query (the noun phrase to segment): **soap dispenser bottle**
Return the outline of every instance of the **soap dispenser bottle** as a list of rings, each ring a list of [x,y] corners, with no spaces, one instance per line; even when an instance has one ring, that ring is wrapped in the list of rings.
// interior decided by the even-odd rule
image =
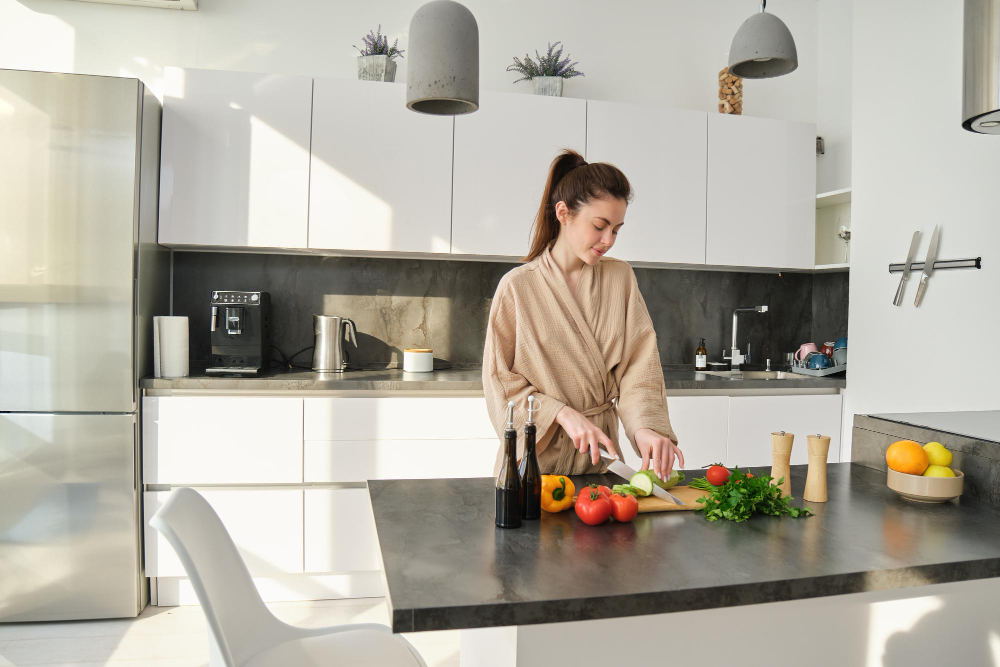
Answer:
[[[696,361],[695,366],[696,370],[707,370],[707,350],[705,346],[705,339],[701,337],[700,343],[696,351]]]
[[[509,400],[507,410],[506,427],[504,431],[504,459],[498,476],[496,480],[496,506],[495,525],[502,528],[516,528],[521,526],[520,497],[520,481],[517,467],[516,452],[517,431],[514,426],[514,402]]]
[[[524,428],[524,451],[519,470],[521,518],[525,520],[536,520],[541,518],[541,475],[536,452],[536,427],[534,419],[540,400],[531,395],[528,399],[528,416]]]

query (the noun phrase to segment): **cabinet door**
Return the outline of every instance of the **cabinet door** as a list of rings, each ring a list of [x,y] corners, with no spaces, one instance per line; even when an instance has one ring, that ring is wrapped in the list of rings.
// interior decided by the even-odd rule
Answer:
[[[586,144],[586,100],[482,91],[480,100],[481,105],[477,113],[455,117],[455,137],[452,253],[480,255],[523,257],[529,249],[532,224],[540,203],[550,164],[562,148],[571,148],[584,155]]]
[[[727,448],[729,397],[723,396],[691,397],[680,397],[672,396],[667,398],[670,422],[679,439],[679,444],[685,456],[684,469],[696,469],[712,463],[725,460]],[[626,463],[637,470],[641,465],[641,460],[632,450],[623,426],[619,430],[620,443]]]
[[[373,440],[438,440],[497,439],[483,397],[439,397],[327,398],[304,398],[304,436],[307,441],[324,440],[328,441],[345,440],[350,441]]]
[[[144,397],[143,402],[143,483],[182,485],[206,484],[302,483],[303,407],[301,398],[258,397],[173,397]]]
[[[492,476],[500,440],[492,439],[383,440],[365,441],[337,440],[306,440],[305,445],[304,474],[306,482],[317,483],[346,482],[362,482],[373,479],[420,479],[486,477]]]
[[[270,576],[303,572],[303,489],[197,489],[218,515],[237,547],[251,574],[255,576]],[[183,566],[165,537],[149,525],[149,520],[169,497],[170,491],[144,492],[145,540],[145,575],[151,577],[187,576]]]
[[[728,452],[726,461],[728,465],[771,467],[771,432],[783,431],[795,434],[791,458],[791,464],[808,464],[807,435],[820,433],[831,437],[828,462],[840,462],[842,395],[791,396],[755,396],[730,398],[729,434]]]
[[[161,146],[159,243],[167,245],[199,245],[243,247],[306,248],[307,235],[310,130],[312,83],[311,78],[270,74],[166,68],[163,104]]]
[[[815,265],[815,126],[810,124],[722,114],[708,114],[707,264],[718,265],[813,269]]]
[[[309,205],[309,248],[446,253],[450,251],[453,118],[414,113],[405,107],[405,84],[322,78],[314,81],[313,124]]]
[[[705,262],[707,113],[595,101],[587,101],[587,161],[592,162],[611,162],[627,175],[636,196],[626,212],[625,222],[610,254],[628,261],[663,262],[701,264]]]
[[[380,555],[368,488],[339,488],[335,489],[305,489],[305,558],[304,565],[306,573],[340,573],[381,570]]]

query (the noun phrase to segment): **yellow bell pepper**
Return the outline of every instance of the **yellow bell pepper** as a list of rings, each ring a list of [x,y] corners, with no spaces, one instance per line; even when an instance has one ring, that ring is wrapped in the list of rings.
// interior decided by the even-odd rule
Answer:
[[[575,491],[575,487],[573,483],[568,477],[561,475],[542,475],[541,509],[547,512],[557,513],[572,507]]]

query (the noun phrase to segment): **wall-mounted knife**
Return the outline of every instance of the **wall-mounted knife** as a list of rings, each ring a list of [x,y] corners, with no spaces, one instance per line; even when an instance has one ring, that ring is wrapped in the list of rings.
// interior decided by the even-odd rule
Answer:
[[[934,273],[934,263],[937,257],[938,251],[940,227],[935,226],[925,260],[920,281],[914,301],[914,306],[919,307],[925,291],[929,277]]]
[[[892,304],[896,306],[901,306],[906,283],[910,273],[910,267],[915,258],[915,254],[919,244],[919,230],[914,232],[912,238],[907,257],[899,284]]]

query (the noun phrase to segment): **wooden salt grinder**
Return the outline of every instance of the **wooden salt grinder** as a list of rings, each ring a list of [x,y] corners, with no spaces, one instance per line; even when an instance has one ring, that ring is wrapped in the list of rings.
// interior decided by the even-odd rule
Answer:
[[[808,441],[809,463],[806,484],[803,496],[804,500],[811,502],[827,502],[827,460],[831,437],[817,434],[807,436]]]
[[[784,480],[779,486],[782,496],[791,496],[790,471],[790,458],[795,434],[788,434],[784,431],[772,433],[772,461],[771,476],[775,482],[783,476]]]

